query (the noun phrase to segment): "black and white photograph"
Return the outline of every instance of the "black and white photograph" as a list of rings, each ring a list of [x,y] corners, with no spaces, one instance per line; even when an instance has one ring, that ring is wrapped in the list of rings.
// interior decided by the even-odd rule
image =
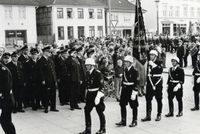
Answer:
[[[0,134],[123,134],[198,134],[200,130],[200,102],[199,98],[200,92],[200,0],[0,0]]]

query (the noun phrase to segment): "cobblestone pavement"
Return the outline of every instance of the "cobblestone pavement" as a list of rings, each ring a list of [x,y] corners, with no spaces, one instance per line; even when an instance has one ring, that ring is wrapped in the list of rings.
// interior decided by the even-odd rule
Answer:
[[[192,112],[191,113],[190,109],[193,105],[192,76],[186,76],[184,87],[184,108],[183,117],[179,118],[175,117],[169,118],[165,118],[164,114],[168,113],[168,106],[166,89],[167,73],[164,73],[163,76],[164,80],[163,85],[163,109],[162,120],[159,122],[155,122],[154,120],[156,116],[157,106],[155,99],[153,101],[152,121],[143,123],[139,120],[145,116],[145,98],[140,96],[139,101],[140,105],[138,109],[139,110],[138,115],[138,126],[134,128],[125,127],[121,128],[115,126],[116,122],[120,121],[120,108],[118,103],[114,99],[110,99],[106,100],[105,105],[106,103],[106,109],[105,113],[106,117],[107,134],[133,134],[131,133],[140,134],[198,134],[200,130],[199,123],[200,125],[200,111]],[[26,109],[26,113],[19,113],[13,115],[13,121],[15,125],[18,134],[76,134],[84,129],[84,113],[83,109],[79,110],[71,111],[68,106],[59,106],[58,104],[57,108],[61,111],[57,113],[51,112],[47,114],[43,113],[41,110],[37,111],[33,111],[30,109]],[[92,114],[92,133],[95,133],[99,128],[99,119],[94,108]],[[129,124],[131,121],[131,111],[128,106],[128,114],[127,123]],[[175,115],[177,112],[177,102],[174,98],[175,106]],[[191,72],[192,69],[189,66],[187,69]],[[83,103],[79,105],[83,108],[85,104]],[[0,134],[3,134],[3,132],[0,127]]]

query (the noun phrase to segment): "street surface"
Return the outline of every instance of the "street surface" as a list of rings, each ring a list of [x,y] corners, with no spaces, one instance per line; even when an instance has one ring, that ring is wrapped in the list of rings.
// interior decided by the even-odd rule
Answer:
[[[183,107],[183,116],[179,118],[175,117],[169,118],[165,118],[164,116],[168,111],[168,105],[166,89],[167,73],[164,73],[163,76],[164,81],[163,84],[163,107],[162,120],[159,122],[155,122],[157,107],[156,101],[154,98],[153,102],[152,121],[143,123],[141,120],[145,115],[145,97],[139,97],[138,120],[138,126],[134,128],[124,127],[123,128],[115,126],[115,123],[120,121],[120,108],[118,103],[113,99],[109,99],[105,101],[106,109],[105,113],[106,117],[106,124],[107,134],[169,134],[198,134],[200,131],[200,111],[192,112],[189,110],[194,106],[193,99],[193,93],[192,89],[193,85],[192,77],[190,76],[192,72],[191,63],[189,61],[189,67],[185,68],[185,73],[188,74],[185,78],[184,90]],[[61,112],[50,112],[46,115],[43,110],[33,111],[27,108],[25,113],[21,113],[13,114],[13,121],[16,128],[17,134],[77,134],[85,129],[84,122],[84,111],[83,109],[85,104],[80,104],[82,110],[71,111],[69,105],[65,106],[61,106],[57,103],[57,108]],[[94,108],[92,114],[92,133],[95,133],[99,128],[99,119]],[[128,112],[127,124],[131,123],[132,119],[131,114],[132,113],[128,105],[127,114]],[[170,58],[174,55],[171,54],[167,54],[167,69],[164,71],[167,72],[169,66],[171,66]],[[177,102],[175,98],[174,100],[175,111],[174,114],[176,115],[178,111],[177,108]],[[0,134],[3,134],[3,132],[0,127]]]

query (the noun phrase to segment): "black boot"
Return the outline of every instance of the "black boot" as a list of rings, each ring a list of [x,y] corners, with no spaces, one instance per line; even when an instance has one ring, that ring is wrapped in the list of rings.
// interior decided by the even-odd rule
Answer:
[[[137,121],[135,120],[136,121],[132,121],[132,122],[129,126],[129,127],[133,127],[137,126]]]
[[[106,132],[105,126],[104,128],[99,128],[101,129],[97,132],[95,133],[98,134],[105,134]]]
[[[147,116],[145,118],[141,119],[142,122],[151,121],[151,112],[147,112]]]
[[[164,116],[166,117],[173,117],[175,115],[171,112],[169,112],[169,113]]]
[[[155,120],[156,121],[160,121],[161,119],[161,115],[159,114],[157,114],[157,116]]]
[[[91,127],[86,127],[86,129],[82,132],[78,133],[81,134],[91,134]]]
[[[122,120],[123,121],[121,121],[117,123],[115,123],[115,125],[121,127],[126,126],[126,122]]]

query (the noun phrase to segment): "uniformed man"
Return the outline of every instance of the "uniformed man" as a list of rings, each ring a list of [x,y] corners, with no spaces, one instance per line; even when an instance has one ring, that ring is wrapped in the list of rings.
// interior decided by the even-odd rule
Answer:
[[[138,71],[136,71],[133,65],[135,64],[132,56],[126,56],[124,59],[124,64],[125,68],[124,73],[122,79],[122,89],[120,98],[121,116],[121,121],[118,123],[115,124],[118,126],[126,126],[126,120],[127,116],[126,105],[129,103],[132,110],[132,122],[129,126],[129,127],[133,127],[137,126],[137,117],[138,111],[137,106],[138,108],[137,88],[136,90],[137,85]]]
[[[68,75],[69,71],[68,73],[68,68],[66,63],[66,59],[67,59],[69,55],[68,53],[68,49],[64,49],[60,51],[59,52],[60,56],[59,57],[57,67],[60,70],[57,70],[57,75],[59,90],[59,95],[60,105],[62,106],[68,104],[69,100],[69,88]]]
[[[86,80],[87,90],[86,101],[86,105],[84,109],[85,115],[85,124],[86,126],[85,131],[84,131],[78,134],[91,134],[91,116],[90,114],[93,108],[96,107],[96,110],[100,119],[100,130],[95,134],[102,134],[106,133],[105,122],[106,124],[105,117],[104,113],[103,113],[105,109],[105,105],[102,96],[103,98],[103,92],[102,94],[101,90],[103,86],[102,83],[103,85],[102,75],[99,71],[95,69],[95,62],[93,58],[90,58],[86,59],[85,63],[87,70]]]
[[[162,106],[162,88],[163,90],[162,83],[162,74],[163,70],[161,62],[157,59],[158,57],[158,52],[155,50],[151,50],[149,54],[150,54],[150,61],[148,62],[148,66],[147,70],[148,72],[146,90],[146,96],[145,94],[146,102],[146,117],[141,120],[144,121],[151,121],[152,104],[152,100],[154,96],[155,96],[157,103],[157,116],[155,120],[155,121],[159,121],[161,120]]]
[[[199,110],[199,99],[200,85],[200,50],[198,53],[196,65],[193,72],[194,80],[194,84],[193,88],[194,94],[194,102],[195,104],[194,108],[191,108],[191,111],[195,111]]]
[[[14,97],[16,101],[15,102],[14,111],[13,111],[14,113],[18,112],[22,112],[22,113],[26,111],[23,110],[22,101],[23,103],[24,92],[25,80],[24,78],[23,67],[20,61],[18,61],[18,57],[19,57],[17,52],[13,52],[11,56],[12,59],[11,62],[8,63],[7,66],[9,69],[12,75],[13,84],[12,88]]]
[[[180,67],[179,66],[179,58],[177,57],[173,57],[171,60],[173,68],[172,66],[169,70],[168,82],[167,80],[168,88],[168,97],[169,109],[169,113],[164,116],[169,117],[170,117],[174,116],[174,109],[173,100],[175,96],[178,102],[178,114],[176,115],[177,117],[181,117],[183,114],[183,104],[182,100],[183,94],[183,86],[182,86],[184,82],[184,70]]]
[[[13,123],[12,122],[12,117],[11,115],[13,106],[13,102],[11,98],[12,81],[12,77],[11,73],[7,67],[5,67],[1,62],[0,64],[0,96],[0,108],[1,110],[0,123],[3,129],[6,134],[16,134],[15,128]]]
[[[28,88],[30,92],[29,94],[31,106],[33,110],[36,110],[41,107],[40,103],[41,99],[41,92],[39,88],[38,82],[39,76],[39,67],[37,63],[38,61],[39,52],[36,48],[32,48],[30,51],[31,57],[30,55],[30,59],[25,65],[25,80],[27,85],[27,89]]]
[[[80,64],[77,58],[77,53],[75,47],[74,47],[69,50],[68,67],[70,78],[69,77],[70,89],[70,108],[72,111],[76,109],[80,110],[81,109],[78,105],[78,97],[80,97],[80,80],[81,82],[80,75]]]
[[[50,52],[51,47],[49,46],[47,46],[43,48],[43,55],[38,61],[40,80],[40,84],[42,85],[43,89],[43,104],[45,108],[45,113],[48,113],[48,109],[49,103],[50,101],[50,111],[58,112],[58,110],[56,108],[56,95],[57,83],[55,69],[54,64],[50,57],[51,55],[51,50]]]
[[[21,54],[18,59],[19,62],[21,62],[23,69],[24,70],[22,70],[25,75],[25,65],[27,61],[28,63],[29,57],[29,49],[27,45],[24,45],[20,50]],[[23,95],[24,93],[23,98],[24,107],[27,108],[25,107],[30,107],[30,99],[29,95],[30,91],[29,90],[26,86],[25,84],[24,89],[23,93],[24,91]]]
[[[2,56],[2,61],[1,61],[3,65],[7,66],[7,65],[11,60],[11,54],[7,52],[5,52]]]

